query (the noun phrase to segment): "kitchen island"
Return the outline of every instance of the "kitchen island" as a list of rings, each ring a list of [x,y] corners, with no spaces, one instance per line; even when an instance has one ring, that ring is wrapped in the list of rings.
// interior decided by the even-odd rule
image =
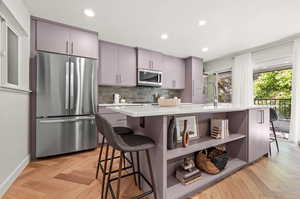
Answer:
[[[127,125],[137,133],[150,137],[156,142],[156,147],[150,151],[153,164],[154,174],[158,192],[158,199],[182,199],[192,195],[202,190],[235,172],[250,163],[255,161],[268,153],[269,135],[269,108],[265,106],[239,107],[230,105],[217,107],[202,105],[190,104],[192,105],[181,105],[174,107],[163,107],[150,105],[113,107],[109,108],[113,111],[127,115]],[[193,157],[194,154],[204,149],[220,145],[224,145],[230,157],[230,159],[225,169],[220,173],[216,175],[210,175],[203,172],[200,180],[188,185],[181,184],[175,177],[175,170],[183,161],[184,157]],[[191,141],[187,147],[182,147],[179,143],[175,149],[167,149],[168,131],[168,126],[171,119],[184,116],[195,116],[196,120],[199,137]],[[215,139],[209,136],[209,122],[211,118],[218,119],[228,119],[230,135],[223,139]],[[146,161],[141,157],[142,170],[148,177]],[[150,189],[143,184],[145,190]]]

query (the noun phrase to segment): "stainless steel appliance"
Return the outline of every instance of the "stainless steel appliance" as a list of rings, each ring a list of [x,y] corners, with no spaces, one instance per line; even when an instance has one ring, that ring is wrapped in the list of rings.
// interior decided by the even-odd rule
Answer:
[[[40,52],[37,57],[36,109],[36,157],[42,157],[78,151],[95,148],[97,144],[97,136],[95,123],[96,101],[96,61],[92,59],[47,53]]]
[[[138,69],[138,85],[147,86],[153,86],[158,87],[162,86],[162,73],[161,71],[157,71],[142,69]]]

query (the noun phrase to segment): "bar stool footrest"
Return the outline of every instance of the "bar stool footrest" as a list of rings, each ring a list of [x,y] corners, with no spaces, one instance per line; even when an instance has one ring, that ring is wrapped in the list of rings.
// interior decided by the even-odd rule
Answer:
[[[133,172],[120,176],[120,178],[124,178],[134,175],[138,175],[142,177],[143,179],[148,185],[151,189],[151,190],[145,192],[139,195],[135,196],[132,198],[130,199],[139,199],[144,197],[153,193],[153,187],[152,185],[147,179],[141,172],[136,172],[138,171],[134,172]],[[110,179],[108,182],[109,189],[111,193],[113,199],[116,199],[116,197],[113,191],[111,184],[112,182],[118,180],[118,177],[117,177]]]

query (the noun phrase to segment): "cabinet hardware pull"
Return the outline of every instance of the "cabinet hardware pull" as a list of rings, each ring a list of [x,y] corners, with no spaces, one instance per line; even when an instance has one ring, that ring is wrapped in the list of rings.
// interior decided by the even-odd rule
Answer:
[[[192,96],[194,96],[194,79],[192,82]]]
[[[66,52],[68,55],[69,51],[69,43],[70,42],[66,41]]]
[[[258,123],[260,124],[264,124],[264,111],[262,110],[258,110],[258,111],[260,114],[260,119]]]
[[[70,78],[69,74],[70,76],[69,71],[70,63],[68,62],[66,62],[66,82],[65,89],[66,93],[65,100],[65,109],[68,110],[69,108],[69,82],[70,84],[69,79]]]
[[[71,53],[73,56],[73,52],[74,50],[73,49],[74,45],[72,41],[71,46]]]

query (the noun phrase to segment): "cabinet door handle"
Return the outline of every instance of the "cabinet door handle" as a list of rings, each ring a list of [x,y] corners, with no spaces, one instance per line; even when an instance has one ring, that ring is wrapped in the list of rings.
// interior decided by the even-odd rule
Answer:
[[[118,75],[116,75],[116,79],[115,80],[117,84],[118,82]]]
[[[119,83],[122,83],[122,77],[120,73],[119,76]]]
[[[69,43],[70,42],[66,41],[66,52],[68,55],[69,51]]]
[[[194,79],[192,82],[192,96],[194,96]]]
[[[74,48],[73,50],[74,46],[73,41],[71,44],[71,53],[73,56]]]
[[[263,110],[258,110],[258,111],[260,114],[259,113],[260,119],[258,123],[260,124],[264,124],[264,111]]]

